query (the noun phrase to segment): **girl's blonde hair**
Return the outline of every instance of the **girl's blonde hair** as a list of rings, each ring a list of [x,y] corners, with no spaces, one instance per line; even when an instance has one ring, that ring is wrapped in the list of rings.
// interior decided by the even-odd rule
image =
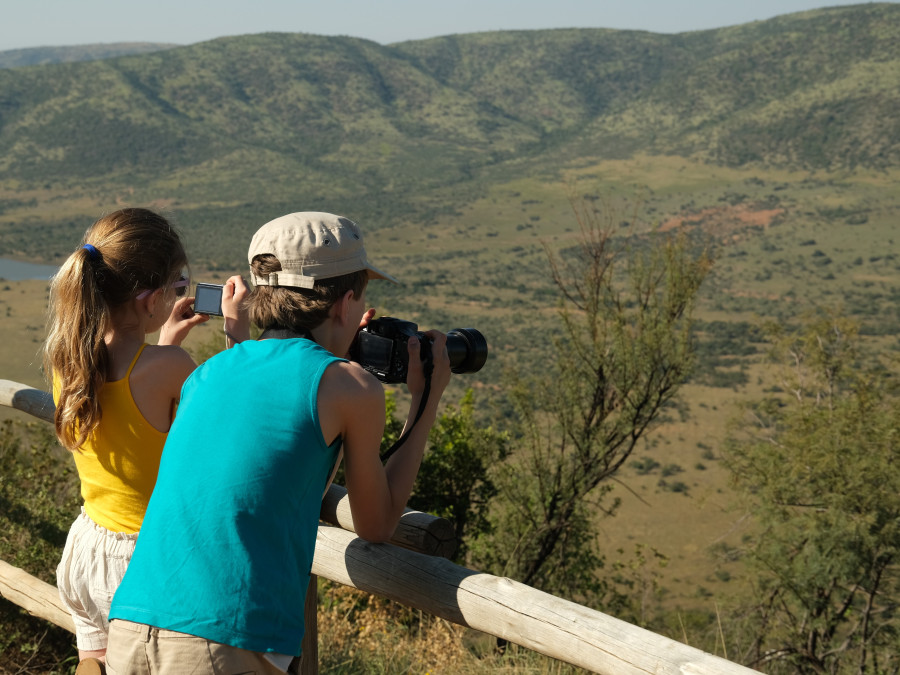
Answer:
[[[48,337],[44,349],[45,372],[58,389],[55,416],[55,430],[60,442],[71,451],[79,448],[99,424],[102,413],[97,394],[108,379],[109,357],[104,337],[113,329],[112,313],[143,291],[167,287],[178,279],[188,261],[179,236],[167,220],[155,212],[141,208],[125,208],[100,218],[86,231],[82,245],[67,259],[51,282]]]

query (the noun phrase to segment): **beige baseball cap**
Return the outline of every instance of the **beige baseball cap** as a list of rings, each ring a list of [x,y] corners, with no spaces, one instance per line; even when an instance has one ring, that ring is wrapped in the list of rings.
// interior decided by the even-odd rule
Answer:
[[[361,233],[356,223],[344,217],[322,212],[297,212],[274,219],[261,227],[252,238],[248,253],[248,262],[252,262],[256,255],[271,254],[281,262],[282,270],[263,277],[251,273],[251,281],[258,286],[285,286],[312,289],[316,281],[364,270],[368,271],[369,279],[383,279],[400,284],[395,278],[383,272],[368,262]]]

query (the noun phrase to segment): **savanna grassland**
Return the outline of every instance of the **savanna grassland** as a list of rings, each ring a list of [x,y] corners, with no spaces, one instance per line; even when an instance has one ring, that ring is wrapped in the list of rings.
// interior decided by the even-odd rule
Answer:
[[[484,404],[502,398],[504,368],[541,368],[555,316],[555,299],[548,282],[549,269],[543,245],[559,247],[576,238],[578,228],[565,197],[577,186],[603,185],[609,202],[628,221],[637,202],[646,221],[662,230],[677,227],[696,229],[716,250],[716,264],[703,289],[698,315],[698,372],[682,392],[683,411],[658,428],[622,474],[615,493],[624,501],[618,516],[601,520],[601,545],[614,558],[632,561],[636,544],[654,548],[668,558],[667,566],[646,565],[647,584],[657,574],[665,606],[714,609],[715,595],[739,580],[739,566],[728,557],[726,545],[736,544],[749,525],[730,493],[719,450],[726,424],[741,399],[761,396],[762,323],[766,318],[789,322],[817,305],[838,305],[862,320],[880,349],[896,350],[897,317],[894,311],[900,272],[888,238],[893,185],[886,176],[874,174],[819,180],[803,174],[715,168],[678,158],[646,157],[599,164],[552,185],[525,180],[492,188],[491,193],[426,231],[412,225],[384,228],[369,246],[372,258],[406,282],[402,290],[373,284],[368,297],[379,312],[418,321],[423,328],[473,326],[485,333],[491,356],[483,372],[458,377],[454,397],[470,385]],[[39,362],[48,284],[36,280],[0,284],[0,312],[4,312],[3,378],[43,387]],[[191,334],[187,346],[194,351],[218,347],[221,320],[215,318]],[[852,211],[864,202],[870,223],[829,225],[818,219],[822,209]],[[196,271],[198,278],[223,279],[231,270]],[[670,194],[663,181],[676,174],[681,182]],[[445,253],[453,241],[458,251],[450,257]],[[772,194],[782,206],[769,209]],[[887,205],[880,210],[870,205],[879,200]]]
[[[708,247],[716,261],[700,292],[696,323],[697,368],[672,410],[617,477],[618,515],[598,518],[599,545],[610,561],[624,561],[650,613],[666,614],[670,635],[694,643],[707,639],[708,617],[725,610],[744,578],[734,551],[753,526],[731,489],[721,459],[726,427],[744,401],[761,397],[773,384],[764,362],[764,321],[790,326],[812,309],[829,306],[858,321],[868,348],[895,356],[900,328],[900,261],[895,240],[900,203],[900,6],[878,3],[797,14],[732,28],[676,35],[598,30],[559,30],[462,35],[387,46],[350,38],[273,34],[229,38],[141,55],[0,70],[0,256],[59,263],[98,214],[126,204],[151,205],[172,216],[185,236],[195,278],[215,281],[243,269],[250,234],[268,219],[294,210],[326,210],[348,215],[364,226],[370,258],[403,281],[402,288],[373,283],[367,295],[380,312],[416,321],[424,328],[476,327],[489,341],[490,359],[482,372],[456,378],[449,402],[472,386],[485,423],[502,428],[512,412],[504,397],[505,371],[538,372],[547,367],[558,302],[546,253],[570,250],[580,237],[571,201],[601,207],[620,240],[636,246],[667,232],[686,232],[697,247]],[[43,387],[39,365],[47,284],[0,281],[0,377]],[[201,357],[221,340],[217,319],[193,332],[187,346]]]

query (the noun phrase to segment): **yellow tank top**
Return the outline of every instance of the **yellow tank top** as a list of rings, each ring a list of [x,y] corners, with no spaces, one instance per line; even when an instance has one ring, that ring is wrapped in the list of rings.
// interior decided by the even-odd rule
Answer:
[[[146,344],[138,350],[123,379],[105,383],[99,394],[102,415],[99,425],[78,451],[73,454],[80,481],[85,511],[94,522],[114,532],[135,533],[139,531],[148,502],[156,482],[161,455],[167,434],[159,431],[144,419],[132,397],[129,382],[131,372]],[[54,380],[54,395],[59,390]]]

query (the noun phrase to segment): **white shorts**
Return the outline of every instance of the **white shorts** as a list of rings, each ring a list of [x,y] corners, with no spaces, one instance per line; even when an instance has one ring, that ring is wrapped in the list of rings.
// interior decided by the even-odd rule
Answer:
[[[109,629],[108,616],[114,594],[122,580],[133,553],[138,535],[110,531],[91,520],[82,507],[81,514],[71,526],[62,557],[57,569],[57,585],[62,602],[69,610],[74,620],[77,648],[82,651],[106,650]]]

